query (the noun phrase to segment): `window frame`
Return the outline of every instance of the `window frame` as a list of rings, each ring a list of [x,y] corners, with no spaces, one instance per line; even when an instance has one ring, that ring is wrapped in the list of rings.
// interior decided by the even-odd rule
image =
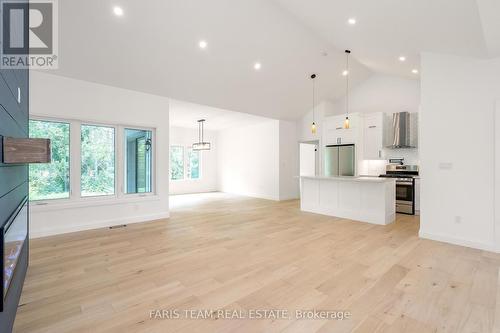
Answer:
[[[62,118],[49,116],[37,115],[30,115],[28,120],[34,120],[52,122],[66,123],[70,125],[69,149],[70,161],[69,171],[70,177],[70,189],[68,198],[54,199],[47,199],[32,201],[29,202],[34,208],[37,206],[51,206],[64,208],[77,207],[82,207],[94,205],[120,203],[126,200],[131,202],[158,199],[158,179],[156,175],[157,168],[156,135],[156,128],[138,125],[122,124],[118,124],[110,122],[81,119]],[[90,196],[81,196],[81,125],[111,127],[115,129],[115,174],[114,179],[115,191],[113,195]],[[124,183],[125,161],[124,151],[125,145],[123,144],[125,128],[151,131],[153,152],[151,158],[152,167],[151,192],[143,193],[125,193]]]

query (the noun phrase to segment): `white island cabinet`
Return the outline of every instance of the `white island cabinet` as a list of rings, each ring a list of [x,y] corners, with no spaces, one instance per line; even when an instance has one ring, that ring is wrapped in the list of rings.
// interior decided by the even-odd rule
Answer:
[[[326,215],[366,222],[375,224],[386,225],[395,221],[395,180],[388,178],[366,177],[334,177],[312,176],[303,176],[301,179],[301,210]]]

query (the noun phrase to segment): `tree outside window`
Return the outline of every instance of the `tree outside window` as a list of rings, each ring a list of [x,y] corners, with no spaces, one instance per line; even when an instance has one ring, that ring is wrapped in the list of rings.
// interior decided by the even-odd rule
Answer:
[[[69,198],[70,190],[70,123],[47,121],[29,120],[29,134],[30,138],[46,138],[51,139],[51,153],[52,159],[51,163],[45,164],[29,164],[29,197],[31,201]]]
[[[174,145],[170,147],[170,180],[181,180],[188,179],[195,180],[201,178],[201,152],[188,147]]]
[[[170,149],[170,179],[173,180],[180,180],[184,179],[184,147],[180,146],[171,146]]]
[[[188,151],[187,178],[190,179],[199,179],[200,177],[200,151],[197,151],[190,148]]]
[[[81,194],[83,197],[92,196],[98,196],[111,195],[115,193],[115,129],[111,127],[88,125],[81,125]]]

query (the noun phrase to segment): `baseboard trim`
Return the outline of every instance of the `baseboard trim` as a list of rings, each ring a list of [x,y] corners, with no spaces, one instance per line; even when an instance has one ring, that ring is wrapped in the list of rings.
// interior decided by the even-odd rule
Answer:
[[[251,193],[242,193],[226,191],[219,191],[221,192],[234,195],[246,197],[261,199],[269,200],[274,201],[280,201],[279,198],[272,196],[263,194]]]
[[[437,241],[448,243],[461,246],[482,250],[491,252],[500,253],[500,249],[496,248],[494,244],[490,243],[486,243],[471,241],[459,238],[451,237],[446,235],[430,233],[419,230],[419,237],[422,238]]]
[[[63,234],[81,231],[97,229],[102,228],[109,227],[122,224],[128,224],[141,223],[148,222],[161,219],[166,219],[170,217],[169,211],[166,213],[154,214],[124,218],[107,220],[97,221],[83,225],[63,227],[64,228],[55,228],[51,229],[37,230],[36,226],[30,225],[30,239],[32,239],[50,236]]]
[[[291,196],[281,196],[279,199],[279,201],[283,201],[296,200],[300,199],[299,195],[295,195]]]

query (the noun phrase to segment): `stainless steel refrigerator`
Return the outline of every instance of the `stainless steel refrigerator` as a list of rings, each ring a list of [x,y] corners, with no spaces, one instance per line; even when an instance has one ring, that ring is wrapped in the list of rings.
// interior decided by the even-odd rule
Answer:
[[[355,172],[355,144],[346,144],[344,145],[329,145],[325,147],[325,157],[324,155],[325,166],[324,170],[325,176],[329,176],[333,177],[338,176],[354,176]]]

